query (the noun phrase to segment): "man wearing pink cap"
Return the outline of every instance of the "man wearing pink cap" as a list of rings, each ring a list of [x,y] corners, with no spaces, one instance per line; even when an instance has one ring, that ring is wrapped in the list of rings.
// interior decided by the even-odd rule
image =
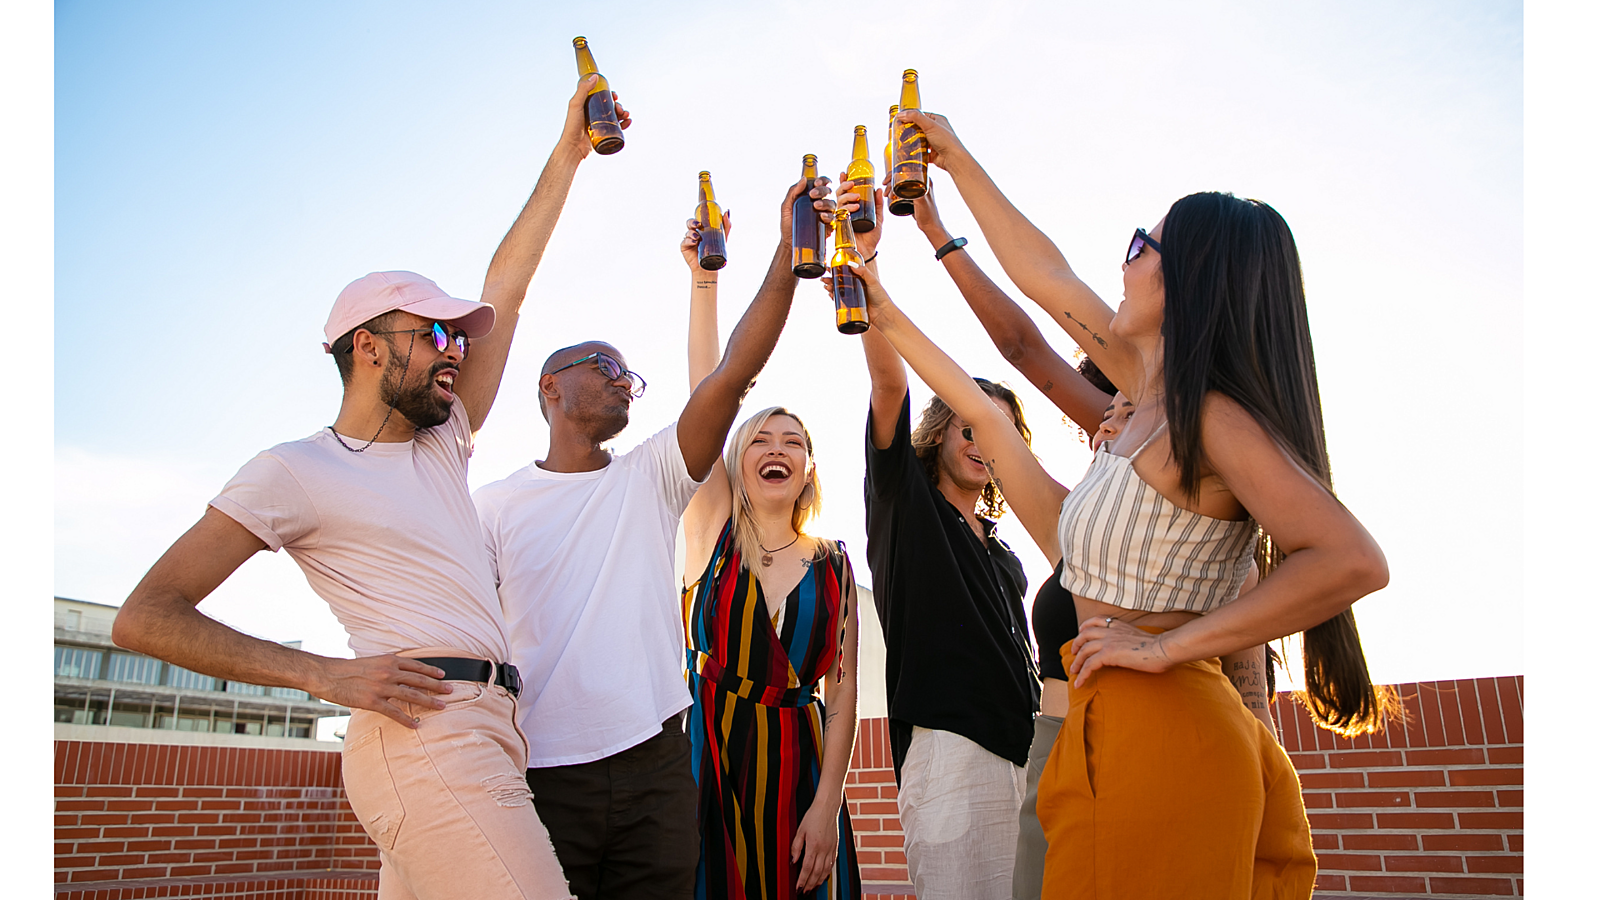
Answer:
[[[386,900],[410,898],[567,898],[571,894],[525,783],[526,742],[515,721],[520,678],[510,659],[509,639],[465,476],[474,437],[494,402],[507,358],[516,316],[579,165],[590,150],[584,119],[585,79],[569,103],[564,129],[531,197],[490,261],[481,303],[452,298],[430,280],[411,272],[376,272],[354,281],[337,298],[324,330],[345,390],[335,423],[309,437],[270,448],[245,465],[192,527],[157,561],[121,608],[112,635],[118,644],[206,674],[255,684],[296,688],[354,709],[344,743],[344,779],[351,806],[381,852],[379,895]],[[194,607],[251,555],[285,547],[347,630],[354,660],[322,657],[247,636],[199,613]],[[492,330],[497,316],[513,326]]]

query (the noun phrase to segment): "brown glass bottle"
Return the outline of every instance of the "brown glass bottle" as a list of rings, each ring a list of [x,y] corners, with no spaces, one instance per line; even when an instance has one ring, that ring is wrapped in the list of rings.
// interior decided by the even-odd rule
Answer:
[[[794,201],[792,207],[791,239],[793,272],[797,277],[811,279],[820,278],[826,271],[824,260],[826,226],[813,205],[814,201],[809,192],[817,177],[817,157],[813,154],[805,154],[802,164],[802,178],[807,186]]]
[[[913,200],[924,195],[927,190],[927,140],[921,128],[912,123],[898,123],[892,158],[891,192],[897,197]],[[900,103],[901,112],[921,111],[917,71],[908,68],[903,74]]]
[[[855,183],[853,190],[862,198],[858,204],[858,209],[851,213],[851,224],[854,231],[865,232],[873,230],[877,225],[873,196],[875,177],[868,149],[865,126],[857,125],[854,130],[852,157],[845,173],[847,179]]]
[[[893,172],[892,151],[895,140],[898,125],[896,118],[900,108],[897,104],[889,107],[888,140],[884,149],[884,159],[886,172]],[[914,208],[912,201],[908,199],[897,197],[891,190],[886,192],[887,208],[890,213],[897,216],[909,216],[913,214]]]
[[[595,152],[604,155],[614,154],[624,147],[623,130],[618,121],[611,89],[605,77],[599,73],[585,37],[580,36],[573,39],[580,81],[592,74],[599,76],[586,97],[585,108],[588,134]]]
[[[699,200],[694,218],[699,222],[698,262],[702,269],[714,271],[726,266],[726,244],[721,210],[715,199],[709,171],[700,171],[699,176]]]
[[[834,229],[833,252],[829,262],[829,274],[832,280],[832,290],[836,311],[836,325],[839,332],[848,335],[859,334],[869,329],[864,285],[849,265],[852,260],[859,264],[863,260],[855,245],[850,215],[843,208],[834,212]]]

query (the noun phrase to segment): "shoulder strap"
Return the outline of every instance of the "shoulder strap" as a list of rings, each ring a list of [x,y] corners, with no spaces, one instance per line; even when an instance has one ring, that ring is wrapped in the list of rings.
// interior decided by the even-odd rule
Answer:
[[[1164,420],[1141,445],[1128,457],[1130,461],[1135,459],[1167,428],[1167,424]]]

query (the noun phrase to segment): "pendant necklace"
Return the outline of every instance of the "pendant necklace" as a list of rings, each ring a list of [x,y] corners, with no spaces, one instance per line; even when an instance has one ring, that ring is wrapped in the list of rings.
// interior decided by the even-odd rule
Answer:
[[[769,550],[762,545],[758,540],[758,545],[763,552],[761,559],[761,563],[763,567],[770,567],[774,559],[773,554],[788,548],[797,542],[799,538],[798,532],[793,540],[781,547],[773,550]]]

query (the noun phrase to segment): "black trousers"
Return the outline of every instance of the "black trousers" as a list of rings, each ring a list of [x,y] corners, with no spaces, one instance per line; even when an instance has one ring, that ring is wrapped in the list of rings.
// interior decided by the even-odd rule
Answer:
[[[690,765],[690,744],[676,715],[664,723],[660,733],[624,751],[594,762],[526,770],[538,815],[547,830],[572,892],[581,900],[631,900],[635,898],[686,900],[692,899],[699,853],[698,792]]]

